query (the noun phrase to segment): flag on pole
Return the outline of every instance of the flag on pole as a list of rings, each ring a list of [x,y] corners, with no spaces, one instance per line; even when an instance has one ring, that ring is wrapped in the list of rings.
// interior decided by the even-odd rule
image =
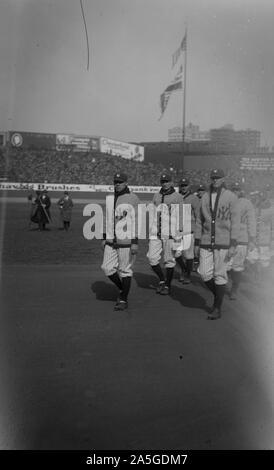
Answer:
[[[171,94],[175,91],[182,89],[182,75],[183,69],[181,65],[180,68],[175,77],[161,95],[160,98],[160,103],[161,115],[159,119],[159,121],[162,117],[166,108]]]
[[[180,46],[179,47],[172,56],[172,68],[174,67],[178,60],[180,56],[183,51],[186,51],[187,41],[187,37],[185,32],[185,35],[181,42]]]

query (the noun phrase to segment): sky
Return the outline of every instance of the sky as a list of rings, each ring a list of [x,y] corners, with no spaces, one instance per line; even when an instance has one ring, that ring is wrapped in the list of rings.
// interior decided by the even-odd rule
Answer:
[[[262,131],[261,145],[274,146],[274,79],[273,29],[274,0],[82,0],[88,34],[89,54],[89,68],[87,64],[88,51],[80,0],[0,0],[0,130],[8,130],[96,135],[133,142],[167,140],[169,128],[182,125],[183,94],[179,92],[173,93],[161,121],[159,101],[161,94],[176,74],[177,68],[171,68],[171,56],[179,46],[187,25],[186,121],[200,126],[201,131],[231,123],[236,130],[250,128]]]

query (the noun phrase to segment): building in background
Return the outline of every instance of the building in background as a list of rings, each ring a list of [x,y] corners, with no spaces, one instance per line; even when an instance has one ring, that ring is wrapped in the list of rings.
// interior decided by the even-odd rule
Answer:
[[[185,142],[202,141],[206,141],[210,139],[210,135],[208,131],[201,131],[198,125],[195,125],[191,123],[189,123],[185,128]],[[175,127],[168,130],[168,141],[171,142],[175,142],[182,141],[183,135],[183,131],[181,127]]]
[[[228,124],[222,127],[210,130],[210,139],[213,146],[218,151],[222,153],[237,153],[241,154],[250,153],[261,153],[260,148],[261,135],[260,131],[256,130],[249,129],[243,130],[234,130],[233,124]]]
[[[201,131],[198,125],[190,123],[185,127],[185,135],[184,142],[191,144],[192,149],[197,148],[197,151],[201,142],[202,146],[204,149],[206,144],[208,149],[212,152],[228,154],[242,153],[265,153],[266,150],[261,148],[261,131],[251,129],[241,130],[235,130],[232,124],[227,124],[219,128],[210,129],[209,131]],[[183,134],[182,127],[174,127],[168,130],[168,142],[182,142],[183,138]]]
[[[243,153],[254,153],[258,152],[261,148],[261,134],[259,130],[245,129],[247,130],[243,130],[235,131],[235,135],[237,143],[237,148],[242,149]]]
[[[236,143],[235,132],[232,124],[228,124],[220,128],[210,129],[210,139],[212,146],[217,152],[224,153],[235,153],[236,149]]]

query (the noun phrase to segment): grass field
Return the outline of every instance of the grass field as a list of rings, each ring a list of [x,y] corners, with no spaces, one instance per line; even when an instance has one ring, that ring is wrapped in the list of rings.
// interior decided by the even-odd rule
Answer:
[[[53,222],[50,231],[29,230],[27,202],[12,201],[9,197],[5,211],[1,281],[1,349],[2,367],[0,445],[2,449],[231,449],[274,449],[273,388],[273,299],[270,280],[267,288],[259,289],[253,278],[245,278],[237,303],[226,300],[223,318],[215,323],[206,321],[206,306],[210,301],[210,295],[195,273],[192,285],[184,287],[175,278],[171,297],[156,296],[154,288],[157,282],[146,261],[147,242],[142,242],[136,264],[128,312],[113,312],[117,292],[100,269],[102,254],[99,241],[86,241],[82,233],[84,219],[82,215],[83,203],[75,203],[71,229],[68,233],[59,230],[58,210],[52,209]]]

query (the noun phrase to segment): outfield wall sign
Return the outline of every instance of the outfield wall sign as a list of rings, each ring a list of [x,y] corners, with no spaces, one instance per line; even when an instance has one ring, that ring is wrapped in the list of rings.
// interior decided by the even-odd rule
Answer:
[[[59,191],[82,192],[113,192],[114,188],[113,185],[75,184],[49,183],[30,183],[10,182],[0,181],[0,190],[25,190],[29,191],[34,190],[42,190],[46,189],[49,191]],[[151,186],[128,186],[132,191],[138,193],[155,193],[159,191],[161,187]]]
[[[104,137],[100,137],[100,151],[103,153],[115,156],[119,156],[123,158],[132,160],[137,161],[144,161],[144,147],[139,145],[115,140]]]
[[[56,145],[56,135],[54,134],[38,133],[32,132],[10,131],[8,133],[8,139],[12,146],[16,148],[26,148],[36,150],[46,149],[47,150],[54,150]]]
[[[84,152],[93,151],[99,151],[99,139],[94,137],[82,135],[68,134],[56,134],[56,149],[60,151],[70,149],[76,151]]]
[[[243,170],[267,171],[274,171],[274,158],[270,157],[260,157],[256,158],[252,157],[242,157],[240,161],[240,169]]]

